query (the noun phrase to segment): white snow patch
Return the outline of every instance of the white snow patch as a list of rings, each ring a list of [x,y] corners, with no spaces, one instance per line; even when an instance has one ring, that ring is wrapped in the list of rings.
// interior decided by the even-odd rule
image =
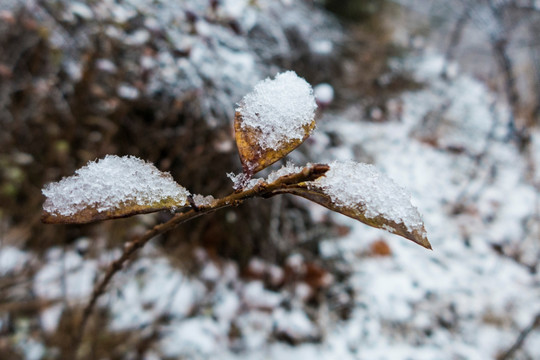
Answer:
[[[293,163],[289,162],[287,164],[283,166],[279,169],[275,171],[272,171],[267,177],[265,181],[270,184],[271,183],[275,182],[277,180],[281,177],[289,175],[298,173],[302,171],[303,167],[295,166]]]
[[[50,333],[56,330],[61,316],[64,309],[64,304],[57,304],[43,310],[40,314],[41,325],[45,331]]]
[[[117,88],[118,95],[122,98],[129,100],[133,100],[139,97],[139,90],[136,88],[128,84],[122,84]]]
[[[164,336],[160,343],[163,353],[166,357],[197,359],[211,358],[211,355],[217,353],[217,349],[223,346],[224,339],[220,338],[221,332],[217,323],[208,318],[196,318],[192,319],[188,319],[170,329]]]
[[[198,206],[210,206],[215,200],[215,198],[211,195],[206,196],[198,194],[194,194],[196,195],[193,195],[193,200],[197,207]]]
[[[104,58],[96,60],[96,67],[100,70],[111,73],[115,73],[117,71],[117,67],[111,60]]]
[[[24,355],[24,359],[29,360],[39,360],[43,359],[46,353],[46,349],[43,344],[35,340],[30,338],[31,339],[25,339],[18,344]]]
[[[315,40],[317,41],[313,41],[309,44],[312,51],[317,54],[322,55],[329,55],[333,52],[334,48],[332,41],[328,40]]]
[[[280,307],[274,313],[274,319],[276,322],[276,327],[277,331],[287,334],[288,336],[297,341],[315,336],[317,332],[316,329],[311,321],[303,311],[297,309],[290,311],[286,311]]]
[[[53,250],[48,253],[49,262],[41,268],[34,278],[34,283],[33,288],[37,296],[46,299],[54,299],[65,298],[79,300],[88,296],[92,291],[97,269],[95,260],[85,260],[77,253],[73,251],[67,251],[60,257],[58,251]]]
[[[26,263],[29,259],[28,254],[22,251],[15,247],[9,246],[0,247],[0,275],[4,275],[10,272],[15,272],[21,269]]]
[[[91,19],[95,16],[94,15],[91,9],[85,4],[81,2],[76,1],[71,3],[70,10],[73,14],[87,20]]]
[[[150,323],[161,316],[168,315],[181,319],[187,316],[200,299],[203,292],[203,285],[198,281],[188,279],[178,270],[171,267],[165,259],[153,259],[145,258],[137,261],[130,273],[125,276],[129,279],[121,287],[121,294],[111,304],[112,322],[112,328],[118,330],[136,328]]]
[[[326,83],[322,83],[317,85],[314,87],[314,95],[318,103],[327,105],[331,103],[333,101],[334,97],[334,89],[330,84]]]
[[[292,70],[279,74],[272,80],[268,78],[258,83],[251,92],[244,97],[236,110],[242,115],[242,128],[252,128],[260,131],[259,144],[263,149],[278,149],[281,143],[302,139],[305,134],[304,126],[308,125],[312,122],[317,107],[311,86],[303,79],[299,77]]]
[[[243,294],[243,298],[246,304],[252,308],[267,309],[272,309],[276,307],[280,304],[282,300],[282,296],[281,294],[264,289],[263,283],[260,281],[252,281],[245,286]]]
[[[236,292],[232,291],[223,291],[216,300],[214,307],[214,313],[219,320],[227,324],[236,317],[238,312],[240,308],[240,300]]]
[[[90,163],[76,171],[74,176],[65,178],[58,182],[47,185],[42,191],[47,198],[43,207],[46,212],[55,213],[66,216],[72,215],[90,206],[96,207],[98,212],[102,212],[112,210],[120,206],[125,202],[133,202],[139,205],[151,205],[167,199],[175,199],[179,206],[187,205],[187,197],[189,193],[186,189],[176,183],[168,173],[163,173],[156,169],[154,165],[132,156],[119,157],[114,155],[108,155],[104,158]]]

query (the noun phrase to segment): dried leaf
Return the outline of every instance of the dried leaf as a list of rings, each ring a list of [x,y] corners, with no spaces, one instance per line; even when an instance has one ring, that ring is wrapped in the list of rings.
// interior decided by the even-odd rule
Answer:
[[[47,198],[43,206],[42,222],[53,223],[78,224],[123,217],[169,209],[179,208],[188,205],[189,192],[173,180],[170,174],[161,172],[151,164],[132,156],[122,157],[108,155],[103,159],[90,163],[76,171],[75,175],[65,178],[58,182],[47,185],[42,191]]]
[[[269,148],[265,149],[260,144],[260,138],[263,136],[260,130],[250,127],[242,127],[242,115],[237,112],[235,116],[235,120],[234,124],[236,141],[243,168],[246,174],[252,175],[258,172],[281,159],[300,145],[307,139],[316,126],[314,120],[309,124],[303,126],[304,134],[303,138],[283,141],[278,149]]]
[[[288,193],[300,196],[322,205],[330,209],[360,221],[370,226],[388,231],[408,239],[426,248],[431,249],[421,217],[417,210],[410,202],[409,197],[405,191],[379,172],[371,165],[349,162],[341,163],[335,162],[330,165],[330,169],[325,175],[314,181],[306,182],[294,185],[279,190],[275,193]]]
[[[317,106],[311,86],[303,79],[291,71],[276,75],[275,79],[266,79],[255,86],[252,92],[244,97],[236,110],[234,125],[236,141],[244,171],[248,178],[252,175],[277,161],[296,148],[308,137],[315,127],[314,117]]]

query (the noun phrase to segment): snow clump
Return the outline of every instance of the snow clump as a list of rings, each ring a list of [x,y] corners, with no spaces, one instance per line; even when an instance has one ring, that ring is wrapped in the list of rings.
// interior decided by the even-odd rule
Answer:
[[[305,135],[304,127],[312,123],[317,106],[311,85],[292,71],[288,71],[276,75],[275,79],[268,78],[255,85],[254,90],[243,98],[236,110],[242,117],[242,129],[248,127],[260,131],[259,144],[262,149],[278,149],[280,143],[303,139]]]
[[[91,161],[87,165],[76,171],[74,175],[63,179],[58,182],[49,184],[41,191],[47,198],[43,207],[46,212],[69,216],[81,211],[89,206],[94,206],[98,212],[110,211],[120,206],[124,203],[134,203],[142,206],[155,204],[168,199],[176,199],[179,206],[187,205],[187,198],[190,194],[187,190],[175,182],[170,174],[161,172],[152,164],[133,156],[127,156],[121,157],[113,155],[108,155],[104,158],[96,161]]]
[[[355,208],[360,206],[366,218],[373,218],[380,216],[397,224],[403,223],[409,231],[422,230],[423,226],[423,221],[417,210],[411,203],[409,193],[389,178],[381,173],[372,165],[347,161],[335,161],[330,164],[330,170],[323,176],[312,182],[309,186],[321,190],[332,199],[336,205],[348,208]]]

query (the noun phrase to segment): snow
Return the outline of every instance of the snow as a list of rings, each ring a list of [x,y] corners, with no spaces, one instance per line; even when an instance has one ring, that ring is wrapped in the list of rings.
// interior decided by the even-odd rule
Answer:
[[[48,251],[47,256],[49,260],[46,265],[41,268],[35,276],[33,288],[35,294],[44,299],[49,299],[53,300],[65,298],[77,300],[86,298],[92,293],[94,279],[97,273],[97,266],[95,261],[86,260],[77,253],[73,251],[63,252],[58,248],[53,248]]]
[[[281,177],[293,174],[299,173],[303,168],[304,167],[295,166],[292,162],[288,162],[287,164],[283,166],[279,169],[271,172],[267,177],[265,181],[265,182],[270,183],[269,184],[274,182],[280,178]]]
[[[88,20],[94,17],[94,15],[92,11],[88,6],[83,3],[76,1],[71,3],[71,6],[70,11],[75,15],[80,16],[80,17]]]
[[[243,296],[243,300],[248,306],[252,308],[267,309],[271,309],[277,307],[283,299],[281,295],[277,293],[264,289],[263,283],[260,281],[253,281],[245,285]]]
[[[76,171],[75,175],[65,178],[58,182],[47,185],[42,191],[47,198],[43,207],[45,211],[66,216],[72,215],[88,207],[95,207],[98,212],[110,211],[121,206],[125,203],[150,206],[165,200],[175,200],[179,207],[187,204],[188,191],[173,180],[170,174],[161,172],[152,164],[132,156],[119,157],[114,155],[108,155],[104,158],[90,163]]]
[[[2,246],[0,249],[0,276],[13,272],[15,272],[22,269],[28,261],[29,257],[27,253],[15,247],[11,246]]]
[[[122,98],[130,100],[134,100],[135,99],[139,96],[139,92],[136,88],[131,86],[127,84],[122,84],[117,88],[118,95]]]
[[[220,330],[218,324],[211,319],[206,318],[204,319],[188,319],[183,322],[166,333],[161,341],[161,345],[164,355],[168,357],[198,359],[211,358],[213,354],[217,353],[220,346],[224,342],[224,338],[220,339]]]
[[[24,339],[18,344],[23,353],[26,360],[38,360],[43,359],[46,353],[46,347],[41,343],[33,339]]]
[[[219,294],[216,298],[216,304],[214,307],[214,313],[219,320],[227,324],[236,317],[241,308],[240,307],[241,303],[237,293],[233,291],[224,291],[223,294]]]
[[[330,164],[330,170],[323,176],[312,182],[308,183],[309,188],[320,190],[330,197],[333,203],[339,207],[360,209],[366,217],[371,219],[381,216],[398,224],[403,223],[409,231],[417,230],[421,231],[423,222],[421,217],[416,208],[411,204],[410,195],[405,190],[379,171],[372,165],[347,161],[335,161]]]
[[[40,315],[40,321],[42,326],[45,331],[52,333],[57,329],[62,313],[64,309],[64,304],[57,304],[59,305],[54,305],[47,308],[42,311]]]
[[[273,80],[268,78],[256,85],[251,93],[247,94],[241,101],[236,111],[242,116],[242,129],[250,128],[260,131],[259,144],[262,149],[279,149],[281,144],[295,140],[303,139],[305,135],[304,127],[310,124],[314,118],[315,111],[317,107],[311,86],[303,79],[299,77],[292,71],[277,74]]]
[[[322,83],[317,85],[314,87],[314,95],[318,103],[321,104],[328,105],[333,101],[334,97],[334,89],[330,84],[326,83]]]
[[[331,54],[334,49],[334,44],[329,40],[323,40],[325,39],[321,40],[313,41],[310,45],[311,48],[314,53],[318,54],[327,55]]]
[[[130,272],[126,277],[126,282],[122,284],[120,294],[113,298],[111,309],[113,318],[111,326],[117,330],[137,328],[147,325],[161,316],[168,315],[178,319],[183,319],[188,315],[201,299],[203,291],[203,286],[198,280],[190,280],[177,269],[173,268],[165,259],[153,259],[145,258],[137,261]]]
[[[215,198],[211,195],[205,196],[200,194],[197,194],[193,195],[193,200],[197,207],[198,206],[208,206],[212,204],[215,200]]]
[[[108,59],[103,59],[98,59],[96,62],[96,67],[101,70],[107,72],[111,73],[115,73],[117,71],[117,67],[116,66],[113,62]]]
[[[298,341],[298,340],[307,339],[316,336],[317,332],[313,324],[307,316],[302,310],[298,309],[291,311],[286,311],[283,309],[279,309],[274,312],[274,319],[276,323],[277,331],[286,334],[292,339]]]
[[[245,174],[243,173],[236,174],[231,173],[227,173],[227,177],[233,182],[233,188],[238,189],[243,187],[244,190],[252,189],[257,185],[264,182],[265,183],[270,184],[276,181],[281,177],[298,173],[304,168],[302,167],[296,166],[291,162],[287,162],[287,164],[283,166],[276,170],[271,171],[266,177],[256,178],[251,179],[245,183]],[[312,164],[308,164],[305,166],[309,166]]]

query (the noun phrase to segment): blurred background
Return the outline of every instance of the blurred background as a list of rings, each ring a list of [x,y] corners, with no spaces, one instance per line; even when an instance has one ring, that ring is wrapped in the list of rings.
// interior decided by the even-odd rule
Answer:
[[[42,187],[107,154],[132,155],[151,161],[192,192],[223,197],[233,188],[226,174],[241,172],[232,129],[235,105],[261,79],[292,69],[314,86],[320,109],[316,133],[286,158],[297,164],[352,159],[373,164],[412,193],[412,200],[422,213],[434,252],[299,199],[286,196],[256,200],[197,219],[153,240],[115,278],[91,319],[79,353],[86,359],[540,359],[540,193],[540,2],[533,0],[319,0],[1,0],[0,5],[0,359],[70,359],[72,338],[93,285],[110,262],[120,254],[123,244],[172,216],[167,212],[81,226],[41,225]]]

